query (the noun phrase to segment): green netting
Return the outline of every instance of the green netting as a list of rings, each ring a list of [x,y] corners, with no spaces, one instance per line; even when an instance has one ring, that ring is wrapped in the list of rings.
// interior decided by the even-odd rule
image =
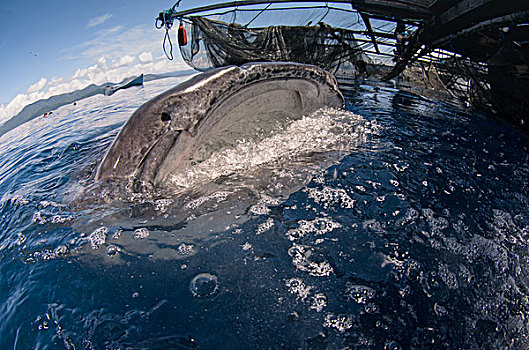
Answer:
[[[197,16],[188,18],[183,24],[187,34],[187,45],[180,45],[180,51],[185,62],[196,69],[203,70],[230,65],[240,65],[248,62],[267,61],[291,61],[309,64],[315,64],[327,70],[334,72],[346,66],[354,69],[360,73],[365,75],[370,60],[357,43],[351,30],[340,28],[335,28],[321,22],[316,25],[298,26],[271,26],[260,28],[247,28],[238,24],[219,21]]]
[[[203,13],[199,16],[184,15],[177,17],[187,32],[187,43],[180,46],[182,57],[189,66],[202,71],[217,67],[263,61],[289,61],[317,65],[341,77],[361,77],[387,80],[396,77],[399,83],[448,94],[483,110],[499,113],[524,125],[529,115],[527,96],[529,89],[529,59],[527,35],[529,11],[525,10],[491,21],[475,24],[460,32],[455,32],[433,41],[419,42],[418,38],[428,38],[423,29],[434,22],[425,22],[399,17],[379,16],[345,7],[331,7],[326,2],[325,6],[307,7],[291,5],[284,7],[269,4],[264,7],[244,9],[234,5],[213,13]]]

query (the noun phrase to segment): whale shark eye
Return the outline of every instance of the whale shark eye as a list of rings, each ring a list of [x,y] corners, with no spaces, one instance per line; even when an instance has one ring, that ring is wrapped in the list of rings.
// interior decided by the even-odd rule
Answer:
[[[161,117],[161,121],[163,122],[167,122],[171,121],[171,117],[168,113],[164,112],[162,112]]]

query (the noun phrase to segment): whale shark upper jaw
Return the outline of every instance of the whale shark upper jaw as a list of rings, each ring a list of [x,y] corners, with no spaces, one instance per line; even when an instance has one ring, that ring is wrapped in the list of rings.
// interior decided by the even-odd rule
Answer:
[[[163,185],[170,174],[187,165],[194,152],[213,135],[220,130],[228,129],[235,123],[239,123],[250,115],[263,115],[276,112],[285,113],[294,118],[300,118],[322,107],[343,107],[344,101],[333,75],[315,66],[293,63],[279,63],[250,63],[240,67],[232,66],[215,69],[198,75],[148,101],[137,110],[125,124],[97,168],[94,176],[96,180],[111,179],[133,179],[156,186]]]

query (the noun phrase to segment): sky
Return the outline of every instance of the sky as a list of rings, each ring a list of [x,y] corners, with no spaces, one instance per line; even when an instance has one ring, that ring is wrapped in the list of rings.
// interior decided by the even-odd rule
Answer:
[[[159,12],[169,8],[175,3],[171,0],[101,0],[83,1],[59,0],[39,1],[1,0],[0,5],[0,111],[0,121],[4,121],[17,113],[26,105],[41,99],[62,93],[81,89],[93,83],[120,82],[123,78],[142,73],[164,73],[188,68],[181,59],[177,46],[174,51],[175,61],[170,61],[165,57],[162,47],[164,31],[155,28],[154,23]],[[178,9],[200,6],[216,1],[198,0],[184,0]],[[172,32],[173,44],[176,36],[174,27]]]
[[[52,96],[85,88],[91,84],[118,83],[125,78],[145,73],[163,73],[190,69],[182,60],[176,42],[176,24],[172,29],[171,36],[174,46],[174,60],[170,61],[166,58],[162,48],[165,31],[154,27],[155,20],[159,13],[173,6],[176,0],[93,0],[89,1],[55,0],[41,1],[0,0],[0,123],[14,116],[29,104]],[[285,12],[283,16],[277,13],[272,14],[274,20],[280,20],[291,25],[306,24],[305,17]],[[177,10],[182,10],[228,0],[182,0]],[[324,20],[331,25],[348,26],[360,24],[359,16],[345,16],[347,23],[332,24],[328,15]],[[263,14],[255,22],[269,20]],[[315,12],[313,19],[321,15]]]

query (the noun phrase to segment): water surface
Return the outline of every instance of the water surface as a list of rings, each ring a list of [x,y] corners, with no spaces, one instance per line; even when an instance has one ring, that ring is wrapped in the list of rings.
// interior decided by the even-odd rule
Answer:
[[[348,111],[324,110],[296,121],[256,129],[255,137],[226,142],[232,135],[226,135],[205,151],[197,166],[174,175],[172,192],[134,193],[127,189],[93,185],[89,177],[124,122],[138,106],[183,79],[171,78],[145,83],[145,87],[120,91],[111,97],[95,96],[56,110],[52,118],[38,118],[0,137],[0,209],[2,214],[0,241],[0,348],[28,349],[305,348],[311,349],[340,348],[528,348],[529,211],[528,207],[529,137],[492,117],[463,108],[453,101],[435,101],[386,85],[351,82],[343,86]]]

